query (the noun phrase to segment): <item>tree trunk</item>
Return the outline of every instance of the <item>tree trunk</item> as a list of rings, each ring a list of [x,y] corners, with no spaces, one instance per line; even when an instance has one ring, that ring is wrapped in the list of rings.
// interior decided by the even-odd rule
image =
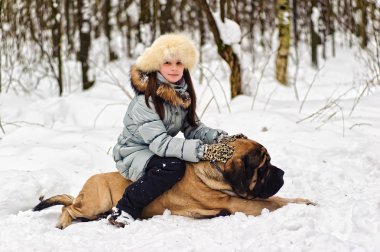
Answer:
[[[294,37],[293,35],[295,50],[298,50],[298,43],[299,39],[298,28],[298,23],[297,21],[299,17],[298,12],[297,3],[298,5],[297,0],[292,0],[292,10],[293,16],[292,14],[293,30]],[[298,59],[297,60],[298,62]]]
[[[1,72],[2,66],[2,48],[0,48],[0,95],[2,92],[2,70]],[[0,36],[0,39],[4,39],[2,37],[2,33]]]
[[[360,42],[361,48],[366,48],[368,43],[368,38],[366,29],[368,21],[367,16],[367,7],[368,5],[367,0],[357,0],[357,8],[360,13],[360,21],[358,25],[358,32],[361,39],[361,44]]]
[[[277,3],[278,4],[277,11],[278,19],[279,41],[279,46],[277,51],[276,62],[276,78],[281,84],[288,85],[287,74],[288,56],[289,52],[290,40],[290,23],[289,16],[290,18],[289,11],[289,0],[278,0]]]
[[[51,0],[52,17],[53,23],[51,31],[52,32],[53,48],[53,57],[58,59],[57,60],[58,64],[57,65],[58,74],[57,76],[57,80],[59,88],[59,95],[61,96],[63,92],[63,88],[62,69],[62,65],[61,44],[61,38],[62,34],[61,29],[61,23],[60,6],[58,1],[56,0]]]
[[[167,0],[165,5],[164,10],[161,11],[160,24],[160,28],[161,34],[166,34],[164,33],[172,32],[172,11],[172,7],[174,3],[173,0]]]
[[[197,0],[197,1],[204,12],[205,12],[210,29],[213,34],[215,42],[218,48],[218,52],[221,57],[226,61],[230,68],[231,72],[230,78],[231,92],[231,99],[238,95],[242,94],[241,87],[241,80],[240,65],[239,60],[237,56],[233,51],[232,46],[225,44],[221,38],[218,28],[209,6],[206,0]]]
[[[28,21],[28,23],[30,34],[32,38],[36,38],[34,27],[34,24],[32,18],[31,10],[32,6],[30,5],[32,5],[32,1],[30,0],[28,0],[26,1],[27,7],[26,11],[27,10],[26,14]],[[0,16],[1,14],[1,9],[0,11]],[[1,0],[0,1],[1,3]]]
[[[259,3],[259,11],[260,29],[260,35],[261,33],[260,43],[262,47],[263,48],[265,49],[266,48],[265,41],[265,27],[266,29],[265,20],[265,2],[264,0],[260,0]]]
[[[80,44],[80,50],[78,54],[78,58],[81,63],[82,75],[82,81],[83,89],[86,90],[93,86],[94,81],[89,81],[88,73],[89,69],[88,59],[89,51],[91,44],[91,33],[90,12],[91,14],[90,5],[88,0],[77,0],[77,7],[78,21]]]
[[[67,39],[68,46],[68,50],[70,53],[74,52],[75,44],[73,37],[74,29],[73,21],[72,17],[73,3],[71,0],[64,0],[64,5],[66,24],[65,30]]]
[[[150,21],[150,0],[141,0],[140,3],[140,14],[138,22],[137,36],[138,42],[143,42],[143,34],[143,30],[145,33],[147,32],[142,29],[145,29],[144,25],[149,23]],[[148,42],[146,41],[144,41],[144,42]]]
[[[202,48],[206,41],[205,32],[206,34],[204,19],[203,13],[201,8],[197,8],[199,27],[199,35],[200,39],[199,40],[199,64],[202,65],[203,61],[203,57]],[[204,67],[200,67],[199,82],[199,84],[203,84],[204,73],[203,68]]]
[[[151,20],[150,5],[150,1],[152,0],[141,0],[140,3],[140,13],[141,11],[140,18],[140,22],[144,24],[146,24],[150,22]]]
[[[126,18],[125,22],[126,34],[126,45],[127,55],[130,59],[132,56],[132,44],[131,46],[132,40],[132,30],[133,30],[131,18],[126,12],[125,14],[125,18]],[[124,10],[127,10],[130,5],[132,4],[133,0],[128,0],[124,2],[124,4],[120,7],[123,7]]]
[[[103,19],[104,19],[102,10],[104,5],[105,4],[103,0],[92,0],[93,6],[93,16],[92,29],[94,33],[94,38],[96,39],[100,37],[102,33],[103,29],[102,23],[104,22]],[[78,26],[79,24],[79,19],[78,21]],[[81,0],[82,2],[85,0]]]
[[[127,53],[128,57],[132,58],[132,45],[131,47],[132,40],[131,42],[132,36],[132,32],[131,34],[132,28],[131,20],[130,16],[125,17],[127,18],[127,32],[126,30]]]
[[[223,22],[224,22],[226,13],[226,7],[225,9],[226,1],[227,0],[220,0],[220,17],[222,21]]]
[[[331,44],[332,56],[335,57],[335,23],[334,25],[335,18],[334,9],[333,7],[334,3],[329,0],[328,1],[328,11],[329,9],[328,16],[328,34],[331,35]]]
[[[311,0],[311,4],[309,8],[310,26],[311,45],[311,53],[312,65],[313,67],[318,68],[318,57],[317,53],[318,41],[318,35],[314,24],[312,19],[311,19],[313,12],[313,8],[317,8],[317,0]]]
[[[236,1],[234,5],[235,9],[235,11],[234,9],[235,13],[234,18],[229,18],[235,21],[239,26],[241,25],[240,16],[238,15],[242,12],[240,12],[238,6],[239,8],[239,3],[242,1]]]
[[[152,43],[157,36],[157,20],[159,20],[159,13],[160,5],[159,0],[153,0],[153,9],[152,32]]]
[[[349,42],[349,46],[352,47],[353,43],[352,34],[358,34],[356,25],[355,24],[355,20],[353,15],[354,11],[353,4],[353,0],[349,0],[347,12],[345,13],[349,20],[350,26],[351,33],[350,31],[349,35],[350,37]]]
[[[113,61],[117,59],[117,55],[113,50],[111,44],[111,40],[112,40],[111,36],[111,32],[112,28],[110,24],[110,20],[111,4],[111,0],[104,0],[104,4],[102,9],[103,15],[103,27],[105,34],[107,38],[108,53],[109,57],[109,61]]]
[[[326,49],[327,33],[329,29],[329,7],[328,0],[322,2],[320,2],[321,12],[321,16],[320,16],[318,29],[321,40],[322,50],[322,56],[325,61],[326,59]]]

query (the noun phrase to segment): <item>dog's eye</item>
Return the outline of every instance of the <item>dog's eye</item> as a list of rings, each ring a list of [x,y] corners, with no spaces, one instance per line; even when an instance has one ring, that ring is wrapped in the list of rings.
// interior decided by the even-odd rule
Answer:
[[[262,167],[260,169],[259,167],[258,173],[260,174],[264,173],[265,169],[266,168]]]

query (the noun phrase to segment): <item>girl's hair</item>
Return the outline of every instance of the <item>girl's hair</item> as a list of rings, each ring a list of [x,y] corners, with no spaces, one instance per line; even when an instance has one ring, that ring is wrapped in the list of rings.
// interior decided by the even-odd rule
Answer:
[[[151,97],[156,111],[162,121],[164,119],[165,113],[163,103],[163,99],[156,95],[157,90],[158,88],[156,76],[156,72],[149,72],[148,75],[148,84],[147,88],[145,92],[145,101],[147,106],[150,107],[149,102],[149,97]],[[187,90],[190,96],[191,100],[191,104],[188,109],[187,119],[188,123],[192,126],[197,126],[196,120],[197,116],[196,115],[196,96],[190,74],[188,70],[184,68],[183,77],[188,86]]]

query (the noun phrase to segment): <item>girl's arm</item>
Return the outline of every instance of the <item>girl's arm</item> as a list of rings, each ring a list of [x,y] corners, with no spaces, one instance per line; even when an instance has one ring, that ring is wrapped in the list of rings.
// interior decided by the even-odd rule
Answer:
[[[199,120],[197,120],[197,126],[192,126],[186,121],[182,130],[180,130],[184,133],[184,137],[187,139],[200,139],[203,143],[208,144],[212,144],[217,142],[219,136],[223,134],[224,135],[228,135],[225,131],[218,129],[213,129],[209,127],[208,127]]]

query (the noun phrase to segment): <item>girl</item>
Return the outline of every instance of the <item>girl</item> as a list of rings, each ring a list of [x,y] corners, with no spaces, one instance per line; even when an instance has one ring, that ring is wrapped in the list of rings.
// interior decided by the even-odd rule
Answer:
[[[109,222],[114,225],[122,227],[139,217],[144,207],[157,197],[172,187],[175,183],[181,179],[185,171],[185,161],[196,162],[203,160],[213,160],[226,161],[220,159],[213,153],[211,158],[212,144],[228,134],[223,131],[210,128],[201,123],[196,115],[196,97],[189,71],[196,63],[196,50],[193,42],[183,34],[165,34],[155,40],[151,47],[146,49],[131,69],[131,84],[136,94],[129,105],[123,122],[124,127],[114,148],[113,153],[117,168],[123,176],[135,182],[127,188],[121,199],[108,217]],[[183,132],[185,139],[175,137],[179,131]],[[228,153],[232,154],[232,147],[225,146]]]

